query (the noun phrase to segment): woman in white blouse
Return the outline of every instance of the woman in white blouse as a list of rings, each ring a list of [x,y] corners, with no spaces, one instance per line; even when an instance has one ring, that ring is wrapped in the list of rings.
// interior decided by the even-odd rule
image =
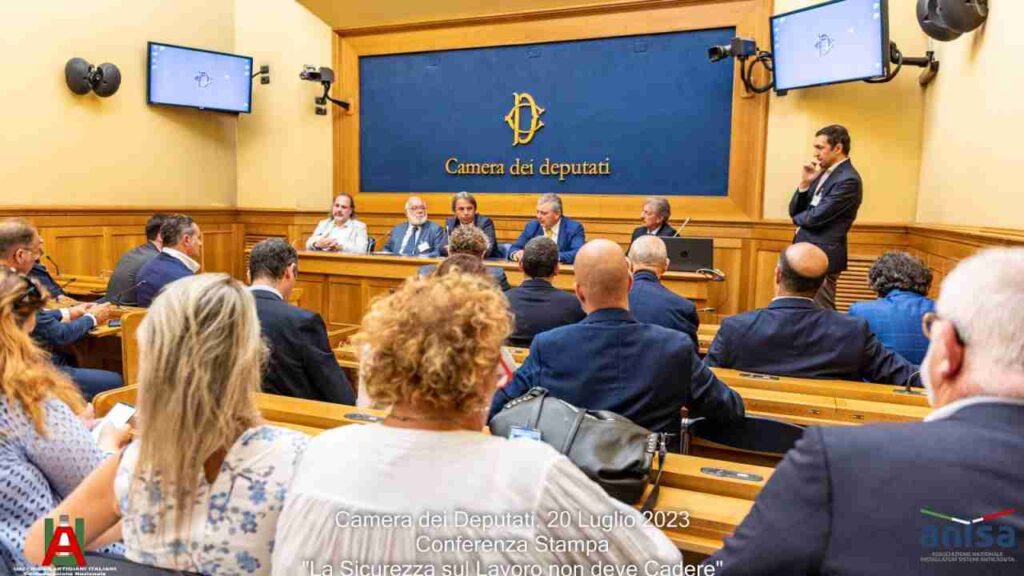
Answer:
[[[453,574],[477,574],[499,565],[536,565],[546,575],[551,564],[645,564],[654,571],[658,567],[681,562],[681,554],[659,529],[645,525],[637,511],[612,499],[565,457],[545,443],[525,438],[509,439],[482,433],[489,402],[497,386],[499,350],[512,326],[507,301],[486,277],[458,273],[408,280],[395,293],[374,303],[354,341],[362,351],[361,384],[376,403],[392,407],[382,424],[352,425],[328,431],[312,440],[296,473],[278,524],[273,560],[273,574],[324,573],[328,564],[334,572],[384,565],[430,565]]]
[[[354,200],[349,194],[340,194],[334,201],[331,212],[331,217],[320,221],[313,234],[307,241],[306,246],[307,250],[332,251],[363,254],[367,252],[368,238],[366,225],[362,222],[355,219],[355,205]]]

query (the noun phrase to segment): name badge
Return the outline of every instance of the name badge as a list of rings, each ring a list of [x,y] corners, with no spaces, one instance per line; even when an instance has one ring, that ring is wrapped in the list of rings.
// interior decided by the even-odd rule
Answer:
[[[524,438],[539,441],[541,440],[541,432],[534,429],[516,426],[510,427],[509,439]]]
[[[814,195],[811,200],[810,203],[811,206],[818,206],[821,200],[822,196],[823,195]]]
[[[421,252],[426,252],[430,250],[430,246],[428,242],[421,242],[418,246],[418,251]]]

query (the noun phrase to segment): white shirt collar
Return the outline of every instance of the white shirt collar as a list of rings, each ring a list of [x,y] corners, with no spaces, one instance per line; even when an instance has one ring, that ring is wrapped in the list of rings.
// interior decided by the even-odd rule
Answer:
[[[187,255],[182,252],[172,248],[165,247],[161,251],[175,258],[183,263],[193,274],[198,272],[200,268],[200,264]]]
[[[284,300],[283,296],[278,290],[271,286],[259,284],[255,284],[249,287],[249,291],[262,291],[269,292],[275,295]]]
[[[787,299],[798,299],[805,300],[813,302],[817,302],[813,298],[796,296],[776,296],[778,297],[773,297],[771,301],[774,302],[778,300]]]
[[[1020,406],[1024,406],[1024,398],[1018,398],[979,395],[961,399],[950,403],[933,411],[923,419],[927,422],[943,419],[953,416],[957,412],[962,409],[969,406],[981,404],[1000,404]]]

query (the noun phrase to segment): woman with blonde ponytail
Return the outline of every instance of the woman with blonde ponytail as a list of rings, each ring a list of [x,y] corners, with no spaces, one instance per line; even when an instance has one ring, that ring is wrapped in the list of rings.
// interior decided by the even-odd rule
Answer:
[[[243,285],[223,274],[204,274],[172,282],[154,302],[139,328],[139,388],[137,420],[138,439],[125,450],[119,462],[108,462],[83,482],[82,486],[49,515],[86,518],[87,543],[121,521],[127,559],[159,567],[207,574],[268,573],[276,521],[289,486],[293,470],[308,440],[304,434],[263,424],[256,403],[265,351],[253,298]],[[26,541],[26,549],[43,540],[43,520],[33,526]]]
[[[54,367],[47,353],[36,345],[29,335],[34,327],[36,314],[46,303],[46,293],[34,279],[14,273],[0,271],[0,569],[27,565],[22,545],[26,531],[32,523],[54,507],[103,461],[104,452],[94,440],[80,417],[86,405],[77,388],[64,373]],[[106,449],[113,451],[119,442],[117,435],[107,435],[103,438]]]

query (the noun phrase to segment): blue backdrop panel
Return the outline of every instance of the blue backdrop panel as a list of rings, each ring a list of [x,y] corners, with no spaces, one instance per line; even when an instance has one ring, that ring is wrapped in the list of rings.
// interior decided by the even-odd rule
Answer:
[[[734,28],[542,44],[367,57],[360,58],[361,101],[361,189],[370,192],[404,192],[423,191],[526,192],[555,191],[563,193],[714,196],[727,196],[734,68],[731,62],[708,63],[707,47],[728,42],[735,32]],[[529,144],[513,146],[513,132],[504,119],[514,105],[513,93],[529,93],[545,112],[539,116],[544,125]],[[553,162],[610,162],[611,174],[606,176],[568,176],[564,181],[537,173],[547,157]],[[501,162],[507,167],[505,176],[449,176],[443,167],[450,156],[462,162]],[[510,176],[507,170],[518,158],[535,164],[534,176]],[[524,108],[520,126],[528,127],[530,115]]]

